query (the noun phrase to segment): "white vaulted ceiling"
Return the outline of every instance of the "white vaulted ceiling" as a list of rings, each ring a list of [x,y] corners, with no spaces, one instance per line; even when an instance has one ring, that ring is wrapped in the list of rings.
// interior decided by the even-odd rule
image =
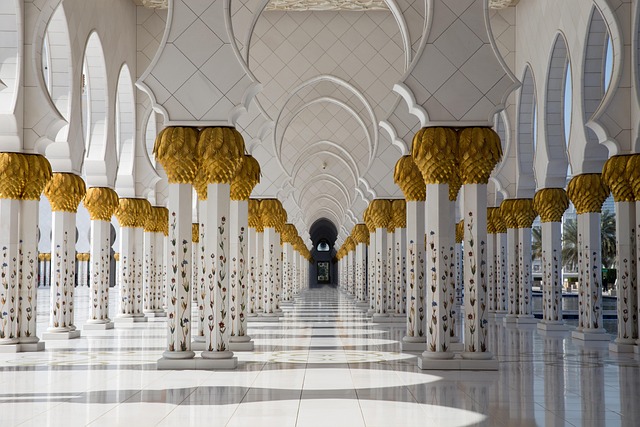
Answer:
[[[253,196],[276,196],[283,200],[291,219],[303,233],[316,220],[324,217],[334,222],[337,230],[360,218],[368,200],[377,195],[401,195],[391,178],[394,164],[402,153],[381,130],[380,122],[388,119],[397,107],[398,95],[393,92],[393,87],[407,69],[418,47],[424,24],[424,2],[419,0],[388,3],[371,1],[355,2],[332,0],[318,2],[285,0],[279,1],[240,0],[232,12],[234,34],[240,50],[251,71],[263,86],[247,114],[239,120],[238,126],[248,137],[247,149],[262,163],[262,183],[254,191]],[[405,21],[403,10],[412,17],[411,22]],[[404,121],[414,123],[409,116]]]

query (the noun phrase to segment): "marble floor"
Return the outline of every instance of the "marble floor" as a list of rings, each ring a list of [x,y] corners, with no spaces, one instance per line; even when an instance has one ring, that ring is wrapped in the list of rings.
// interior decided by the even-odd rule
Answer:
[[[345,295],[332,288],[308,290],[291,307],[284,307],[284,319],[275,324],[251,322],[249,332],[256,344],[255,352],[237,352],[239,367],[234,371],[157,371],[155,365],[165,346],[165,326],[163,322],[129,325],[67,341],[47,341],[45,353],[0,354],[0,425],[5,426],[170,426],[330,426],[518,426],[640,426],[640,364],[637,355],[615,356],[604,347],[581,347],[566,334],[544,338],[536,330],[490,325],[491,349],[501,362],[499,372],[419,371],[414,354],[399,352],[405,325],[373,324]],[[89,310],[87,289],[78,289],[76,297],[78,325],[82,327],[83,313]],[[48,290],[39,290],[39,331],[46,330]]]

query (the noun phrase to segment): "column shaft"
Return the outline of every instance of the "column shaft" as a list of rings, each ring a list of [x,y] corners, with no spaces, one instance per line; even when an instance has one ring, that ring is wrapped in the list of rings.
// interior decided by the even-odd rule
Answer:
[[[167,351],[162,355],[168,359],[186,359],[194,357],[194,353],[191,349],[191,277],[192,203],[192,184],[169,184],[168,193],[168,203],[169,217],[166,258],[167,262],[167,305],[168,319],[167,323],[168,333]]]
[[[2,277],[0,285],[0,345],[9,345],[18,344],[19,340],[19,279],[18,274],[19,262],[19,217],[21,201],[2,198],[0,202],[0,243],[1,269]]]
[[[464,242],[465,246],[464,269],[464,306],[465,310],[464,321],[464,343],[465,351],[462,357],[469,358],[491,359],[492,355],[487,348],[487,302],[486,298],[487,290],[486,266],[487,258],[486,248],[487,232],[487,197],[486,184],[465,184],[463,188],[464,196]]]
[[[386,229],[380,228],[376,228],[375,237],[375,248],[376,252],[375,261],[375,277],[376,283],[375,310],[376,315],[387,315],[387,241],[388,234]]]
[[[488,313],[495,313],[497,309],[497,291],[496,268],[497,257],[496,250],[496,233],[487,233],[487,284],[488,288],[487,292],[488,308]]]
[[[406,312],[407,314],[406,335],[402,340],[410,342],[425,342],[425,294],[424,290],[425,268],[425,201],[407,201],[407,226],[406,230],[407,234],[407,243],[406,288]]]
[[[52,214],[52,273],[50,297],[51,301],[50,322],[48,332],[67,332],[76,330],[72,323],[73,301],[73,292],[75,273],[75,233],[76,213],[55,211]]]
[[[231,263],[230,267],[231,271],[230,282],[231,280],[231,305],[230,312],[232,325],[230,341],[234,341],[242,337],[246,337],[247,292],[247,264],[246,260],[247,250],[248,208],[248,200],[232,200],[230,203],[230,243]]]
[[[264,255],[263,270],[263,299],[264,313],[268,315],[273,315],[275,311],[275,295],[277,291],[276,279],[277,258],[277,246],[279,245],[277,233],[274,227],[265,227],[264,232],[264,242],[263,251]]]
[[[518,228],[518,282],[519,288],[518,292],[519,298],[519,305],[518,320],[523,319],[533,319],[532,308],[532,287],[531,244],[532,240],[531,233],[531,228]]]
[[[37,343],[39,339],[36,334],[37,319],[36,315],[37,301],[37,282],[38,250],[37,246],[38,242],[38,228],[39,200],[22,200],[20,208],[20,258],[19,305],[20,310],[19,331],[20,343]]]
[[[109,294],[111,250],[111,223],[106,221],[98,220],[91,220],[91,241],[90,254],[91,262],[90,301],[89,318],[86,323],[93,324],[105,324],[110,322],[109,315]]]
[[[395,235],[394,244],[395,244],[394,255],[395,260],[394,267],[395,293],[395,306],[394,310],[396,315],[402,316],[406,314],[406,291],[405,287],[406,277],[406,272],[405,268],[406,264],[406,257],[407,241],[406,228],[402,227],[398,227],[395,231]]]
[[[207,191],[206,209],[201,213],[204,217],[201,225],[204,224],[203,234],[205,255],[205,264],[207,268],[207,278],[204,302],[205,328],[205,350],[202,354],[202,358],[228,358],[233,355],[229,350],[229,342],[231,329],[230,306],[230,267],[228,258],[230,253],[230,220],[230,185],[225,183],[208,183]]]
[[[508,228],[506,233],[507,237],[507,248],[508,278],[507,282],[508,290],[508,300],[506,321],[515,321],[519,312],[519,282],[518,243],[518,232],[516,228]]]
[[[542,260],[543,300],[543,322],[546,324],[563,324],[562,305],[562,239],[561,222],[543,222],[541,226],[542,246]]]
[[[497,282],[496,303],[496,313],[502,315],[507,312],[508,290],[507,282],[508,272],[507,241],[507,233],[496,233],[496,254],[497,258],[496,263],[496,278]]]
[[[426,265],[426,307],[427,349],[422,355],[427,358],[448,359],[454,356],[450,349],[451,331],[452,324],[451,319],[451,312],[454,301],[455,278],[454,249],[454,219],[450,214],[449,188],[447,184],[427,184],[426,203],[428,207],[426,211],[426,247],[425,251]]]
[[[376,307],[377,280],[376,275],[376,257],[377,253],[376,248],[376,233],[370,231],[370,237],[369,241],[370,243],[367,249],[367,292],[369,304],[369,313],[371,314],[375,313]]]

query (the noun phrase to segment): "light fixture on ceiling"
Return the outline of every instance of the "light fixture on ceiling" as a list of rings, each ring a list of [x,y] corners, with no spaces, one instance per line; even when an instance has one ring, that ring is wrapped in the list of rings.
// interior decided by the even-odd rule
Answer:
[[[325,161],[323,161],[321,166],[323,170],[325,170],[327,166],[327,162]]]

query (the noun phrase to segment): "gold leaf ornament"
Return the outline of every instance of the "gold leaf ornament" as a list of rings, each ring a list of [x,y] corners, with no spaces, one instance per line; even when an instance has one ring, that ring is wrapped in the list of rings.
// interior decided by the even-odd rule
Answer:
[[[421,172],[411,155],[406,155],[401,157],[397,162],[394,169],[394,181],[401,189],[407,201],[424,201],[426,197],[426,186]]]
[[[209,127],[201,130],[199,136],[197,146],[197,154],[200,161],[200,168],[199,172],[202,176],[199,178],[207,183],[225,183],[230,184],[234,176],[244,161],[244,150],[245,148],[243,136],[234,128],[228,127]]]
[[[91,220],[110,222],[112,217],[119,205],[119,198],[116,192],[110,188],[102,187],[90,187],[87,191],[83,201],[85,208],[88,210]]]
[[[198,144],[198,130],[188,127],[167,127],[160,132],[156,138],[153,153],[158,161],[163,167],[167,174],[169,183],[184,184],[193,184],[199,169]]]
[[[259,162],[252,156],[248,155],[244,155],[244,159],[241,165],[231,182],[230,191],[231,200],[248,200],[254,188],[260,181],[261,172]]]
[[[550,222],[561,222],[565,211],[569,206],[569,199],[565,190],[561,188],[547,188],[537,191],[533,200],[533,206],[537,213],[538,212],[543,223]]]
[[[76,213],[78,206],[85,196],[86,192],[86,187],[82,178],[77,175],[70,173],[54,173],[52,178],[46,185],[43,192],[50,202],[52,211],[58,211]]]
[[[502,159],[502,148],[499,135],[490,128],[476,127],[462,129],[459,133],[458,150],[460,177],[462,184],[487,184],[490,176],[497,163]]]
[[[604,202],[610,193],[609,187],[604,182],[601,174],[581,174],[573,177],[569,183],[567,189],[567,194],[569,198],[574,205],[576,209],[577,214],[594,213],[600,213]]]

